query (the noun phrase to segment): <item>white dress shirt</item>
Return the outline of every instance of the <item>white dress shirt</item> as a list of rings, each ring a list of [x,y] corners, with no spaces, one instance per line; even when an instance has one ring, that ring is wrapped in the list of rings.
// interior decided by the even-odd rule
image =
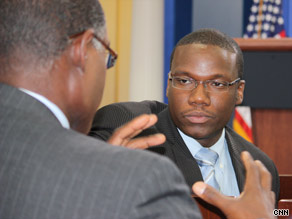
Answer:
[[[58,106],[49,100],[45,97],[41,95],[31,91],[27,90],[23,88],[19,88],[19,90],[20,90],[31,96],[36,99],[43,104],[51,111],[61,124],[64,128],[70,129],[70,125],[68,120],[64,113],[61,110]]]

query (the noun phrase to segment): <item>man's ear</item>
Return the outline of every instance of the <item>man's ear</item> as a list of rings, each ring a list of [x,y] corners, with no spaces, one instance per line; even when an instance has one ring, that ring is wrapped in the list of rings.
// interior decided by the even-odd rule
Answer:
[[[245,82],[244,80],[240,80],[237,88],[236,101],[236,105],[238,105],[242,103],[244,94]]]
[[[89,29],[87,30],[73,39],[73,42],[70,49],[70,55],[74,64],[77,66],[79,66],[83,71],[85,68],[85,63],[87,58],[88,50],[88,46],[91,42],[91,41],[94,36],[94,31],[93,29]]]

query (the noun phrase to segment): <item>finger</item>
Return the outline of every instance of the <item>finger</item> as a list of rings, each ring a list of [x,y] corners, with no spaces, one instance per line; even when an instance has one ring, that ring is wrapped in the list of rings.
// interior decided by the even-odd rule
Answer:
[[[139,133],[153,125],[157,122],[157,116],[153,114],[149,115],[145,114],[142,115],[137,117],[123,126],[119,128],[119,133],[122,139],[123,138],[132,138],[139,134]]]
[[[155,135],[151,135],[144,137],[142,137],[130,140],[127,144],[126,147],[136,149],[145,149],[151,146],[154,146],[159,145],[164,143],[166,139],[164,135],[162,134],[153,134]]]
[[[219,208],[224,212],[226,212],[229,205],[230,201],[232,198],[222,195],[221,193],[214,188],[203,182],[196,182],[192,187],[193,192],[202,199],[207,202]]]
[[[260,174],[261,184],[264,189],[268,191],[270,191],[272,187],[272,177],[270,173],[261,161],[257,160],[255,162],[259,169]]]
[[[253,188],[256,186],[260,185],[260,176],[258,167],[255,162],[251,156],[249,152],[245,151],[241,153],[241,157],[246,170],[246,177],[245,188],[247,187],[248,188],[247,190],[253,192]]]
[[[155,115],[148,115],[144,114],[144,115],[139,116],[122,126],[116,130],[108,141],[108,143],[115,145],[122,145],[127,144],[127,143],[130,139],[134,137],[144,130],[153,125],[157,122],[157,116]]]

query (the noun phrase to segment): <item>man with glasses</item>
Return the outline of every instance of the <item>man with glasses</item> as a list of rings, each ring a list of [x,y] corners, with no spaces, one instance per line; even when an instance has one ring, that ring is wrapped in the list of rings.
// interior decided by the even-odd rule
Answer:
[[[115,136],[111,136],[115,129],[138,115],[145,113],[155,113],[158,117],[158,122],[152,127],[142,132],[141,136],[158,133],[163,133],[166,137],[166,142],[158,147],[148,148],[154,151],[158,151],[173,160],[182,172],[190,188],[195,182],[203,180],[214,187],[222,193],[229,196],[238,196],[243,190],[245,178],[245,171],[240,160],[240,153],[245,150],[250,152],[254,158],[262,161],[271,173],[273,177],[273,190],[278,198],[279,192],[279,179],[277,170],[271,159],[254,145],[246,141],[231,129],[226,126],[231,116],[235,106],[242,103],[245,83],[243,79],[243,55],[235,41],[228,36],[216,30],[210,29],[202,29],[187,35],[180,40],[172,52],[171,63],[167,87],[168,105],[155,101],[151,101],[120,103],[113,104],[100,109],[95,116],[90,135],[113,143]],[[147,143],[144,147],[148,147]],[[210,156],[210,160],[206,159]]]
[[[10,219],[27,218],[31,219],[50,218],[62,218],[66,219],[93,218],[107,219],[120,218],[201,218],[198,208],[190,197],[189,191],[179,171],[168,159],[146,152],[115,147],[80,133],[87,133],[102,96],[106,69],[113,66],[117,56],[109,46],[103,12],[98,0],[40,0],[36,1],[20,0],[0,0],[0,7],[0,125],[0,218]],[[273,199],[269,185],[263,186],[263,182],[270,183],[270,176],[263,165],[254,161],[246,154],[243,159],[251,180],[257,186],[250,185],[245,196],[235,201],[214,194],[219,205],[223,203],[234,203],[233,210],[227,209],[226,214],[235,217],[238,213],[237,208],[242,208],[249,215],[247,198],[254,189],[267,198],[265,203],[257,202],[258,206],[265,207],[260,213],[254,212],[253,216],[271,218],[271,203]],[[204,183],[195,188],[199,194],[207,198],[213,190]],[[144,116],[144,120],[139,120],[135,126],[138,130],[150,124],[151,116]],[[123,133],[134,134],[132,129],[123,129]],[[146,140],[151,141],[156,139],[149,136]]]

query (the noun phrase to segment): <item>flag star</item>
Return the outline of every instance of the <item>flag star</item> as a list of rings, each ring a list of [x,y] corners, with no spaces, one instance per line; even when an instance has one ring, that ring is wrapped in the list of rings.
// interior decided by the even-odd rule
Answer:
[[[266,38],[268,37],[267,32],[266,34],[265,32],[261,34],[261,37],[265,39]]]
[[[257,33],[254,33],[252,37],[254,38],[258,38],[258,37]]]
[[[278,5],[282,4],[281,3],[281,0],[276,0],[275,4],[276,3]]]
[[[276,5],[273,9],[273,13],[276,14],[280,13],[279,12],[279,7],[276,7]]]
[[[271,14],[267,13],[269,14],[266,14],[266,19],[268,22],[271,21],[272,17]]]
[[[268,11],[271,12],[273,11],[273,6],[271,5],[268,6]]]
[[[271,32],[274,32],[275,30],[275,26],[273,25],[272,24],[270,28]]]
[[[247,31],[249,32],[253,31],[253,25],[251,24],[250,23],[247,27]]]
[[[271,26],[267,23],[266,22],[263,26],[263,29],[266,31],[268,31],[270,27]]]
[[[254,0],[254,3],[259,3],[259,0]]]
[[[255,6],[252,6],[251,10],[254,14],[255,13],[258,11],[258,7],[254,5]]]
[[[250,23],[251,22],[255,22],[256,18],[254,15],[251,15],[249,18]]]
[[[279,17],[278,20],[278,24],[282,25],[283,23],[284,25],[284,19],[281,17]]]

